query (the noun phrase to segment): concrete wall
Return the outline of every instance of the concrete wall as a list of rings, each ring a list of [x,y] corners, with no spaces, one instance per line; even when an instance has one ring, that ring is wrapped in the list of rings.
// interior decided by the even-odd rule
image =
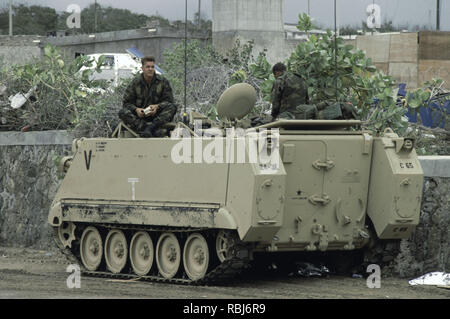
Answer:
[[[221,53],[224,54],[234,47],[237,39],[239,39],[241,45],[245,44],[249,41],[253,41],[253,56],[255,57],[264,50],[266,50],[266,57],[269,63],[272,64],[282,61],[289,57],[293,50],[291,47],[287,47],[283,32],[261,31],[223,31],[225,32],[214,33],[213,38],[213,45],[216,50]]]
[[[27,247],[42,249],[50,249],[54,248],[51,230],[46,222],[50,204],[61,182],[58,178],[54,161],[55,156],[66,155],[70,152],[72,137],[63,131],[51,132],[0,132],[0,245],[4,246]],[[420,223],[410,239],[401,241],[401,252],[396,259],[396,273],[406,277],[419,275],[431,271],[448,271],[450,266],[449,248],[450,238],[450,156],[430,157],[419,157],[425,175],[425,179]]]
[[[416,88],[418,85],[418,47],[417,43],[418,39],[418,33],[405,33],[403,34],[385,34],[358,36],[356,40],[356,47],[366,52],[367,57],[371,58],[377,68],[390,75],[399,83],[407,83],[407,88]]]
[[[249,31],[264,31],[283,32],[283,0],[219,0],[217,1],[213,0],[212,6],[213,28],[213,32],[234,31],[238,30]]]
[[[441,78],[445,81],[444,86],[450,90],[450,32],[435,32],[425,31],[419,33],[418,44],[419,42],[419,73],[418,82],[422,83],[433,78]]]
[[[45,37],[35,36],[0,36],[0,62],[6,65],[17,64],[25,64],[34,60],[43,57],[43,41],[45,41]]]
[[[184,39],[184,30],[173,28],[168,28],[159,27],[155,28],[145,28],[133,30],[127,30],[111,32],[97,33],[93,35],[86,35],[88,34],[60,37],[48,38],[48,42],[61,48],[66,58],[74,58],[76,53],[90,54],[95,53],[125,53],[128,48],[135,47],[145,55],[153,55],[159,64],[163,61],[163,54],[165,50],[172,48],[175,43],[181,43]],[[188,32],[188,39],[196,39],[202,42],[208,43],[212,40],[208,31],[196,31],[194,32]]]
[[[254,50],[253,52],[255,56],[264,49],[267,49],[267,60],[272,64],[283,60],[290,55],[291,51],[286,50],[284,29],[283,16],[283,0],[213,0],[212,5],[213,35],[213,45],[219,52],[224,53],[232,48],[237,38],[243,43],[250,41],[254,41]]]
[[[366,55],[372,59],[377,68],[392,76],[399,83],[406,83],[408,88],[414,88],[421,87],[425,81],[431,80],[434,78],[441,78],[445,80],[444,88],[445,87],[450,89],[450,32],[444,32],[425,31],[413,33],[382,34],[358,36],[356,40],[356,47],[366,52]]]
[[[419,37],[418,41],[419,47],[419,60],[445,60],[450,61],[450,32],[441,31],[437,32],[433,31],[423,31],[419,33]]]
[[[70,60],[74,58],[76,53],[90,54],[95,53],[126,53],[126,50],[132,47],[139,49],[145,55],[154,55],[158,64],[162,64],[164,51],[172,48],[175,43],[181,43],[184,39],[184,29],[156,27],[158,28],[145,28],[141,29],[99,33],[92,35],[85,34],[61,37],[21,36],[0,36],[0,57],[6,65],[15,64],[24,64],[43,57],[43,49],[47,43],[54,45],[61,48],[63,54],[66,59]],[[205,43],[211,43],[211,36],[209,30],[188,32],[188,39],[195,39]]]

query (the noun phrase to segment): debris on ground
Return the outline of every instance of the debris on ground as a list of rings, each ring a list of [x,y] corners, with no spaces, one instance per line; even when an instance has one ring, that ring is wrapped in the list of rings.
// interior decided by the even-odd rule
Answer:
[[[37,86],[35,86],[29,89],[29,91],[25,94],[23,94],[20,92],[14,95],[9,97],[9,101],[11,102],[11,106],[13,109],[17,109],[21,107],[26,103],[33,93],[36,90]]]
[[[432,272],[424,275],[415,279],[409,281],[409,284],[413,286],[416,285],[430,285],[450,287],[450,273],[440,272]]]
[[[323,277],[329,275],[330,271],[329,270],[326,266],[322,265],[317,266],[310,263],[304,262],[298,262],[300,263],[296,263],[296,269],[297,267],[296,275],[299,275],[303,277]]]

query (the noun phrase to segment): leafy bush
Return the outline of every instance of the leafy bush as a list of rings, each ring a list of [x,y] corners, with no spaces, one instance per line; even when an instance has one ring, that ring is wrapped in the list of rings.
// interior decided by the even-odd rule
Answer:
[[[31,98],[22,108],[14,110],[9,107],[9,102],[4,99],[2,103],[4,107],[0,109],[1,124],[4,129],[20,130],[26,127],[33,130],[69,129],[77,136],[107,136],[118,122],[111,118],[117,118],[117,112],[121,106],[122,95],[125,83],[112,90],[105,81],[91,81],[90,77],[95,72],[101,72],[101,67],[104,62],[104,57],[100,57],[98,61],[91,61],[87,56],[81,56],[70,62],[64,61],[59,49],[47,44],[44,50],[44,58],[35,62],[21,66],[15,65],[9,68],[3,67],[0,72],[0,78],[3,84],[7,87],[9,96],[21,92],[26,92],[33,87],[37,87]],[[82,66],[91,67],[96,63],[95,68],[81,70]]]
[[[252,57],[253,43],[249,42],[243,45],[237,40],[234,47],[222,56],[209,45],[205,45],[196,40],[192,40],[187,43],[187,72],[186,101],[188,110],[194,110],[204,114],[213,119],[217,119],[216,104],[221,94],[229,87],[234,84],[244,82],[251,84],[257,90],[258,98],[253,114],[260,114],[271,106],[268,102],[264,101],[265,91],[270,90],[264,86],[264,82],[271,74],[271,69],[264,52],[260,53],[256,60]],[[184,43],[174,45],[172,49],[165,52],[163,68],[167,72],[163,74],[169,79],[174,92],[174,97],[182,110],[184,102],[184,61],[185,57],[184,48]]]
[[[393,89],[395,84],[393,79],[382,72],[377,71],[370,58],[366,57],[363,51],[357,49],[351,45],[346,45],[341,37],[336,39],[329,29],[326,34],[316,36],[311,34],[308,41],[300,43],[287,61],[287,69],[302,76],[306,82],[310,99],[310,103],[317,104],[324,101],[330,101],[351,102],[356,108],[360,119],[364,121],[366,128],[376,132],[382,132],[386,127],[390,127],[400,134],[404,132],[407,126],[404,116],[406,109],[396,105],[397,91]]]
[[[444,82],[442,79],[433,79],[430,81],[426,81],[422,87],[408,92],[402,103],[413,112],[417,112],[417,123],[410,123],[407,131],[408,135],[416,139],[416,150],[419,155],[446,155],[450,154],[450,116],[444,108],[439,111],[434,108],[435,116],[440,116],[440,123],[444,124],[443,128],[439,127],[431,128],[423,125],[420,115],[421,108],[428,108],[432,102],[442,106],[450,100],[450,93],[446,90],[442,89]]]
[[[307,83],[310,102],[316,104],[326,101],[351,102],[355,107],[364,127],[378,133],[389,127],[400,135],[408,135],[417,137],[422,154],[449,152],[447,148],[433,145],[448,145],[448,133],[432,130],[432,140],[422,138],[425,127],[408,128],[406,113],[407,107],[417,110],[428,105],[430,100],[441,93],[442,80],[434,80],[423,87],[409,93],[402,102],[398,98],[394,80],[374,67],[371,60],[361,51],[350,45],[346,45],[341,38],[335,39],[332,32],[319,35],[310,35],[307,41],[299,43],[296,49],[286,61],[287,69],[302,76]],[[124,80],[116,88],[111,88],[107,83],[88,80],[93,72],[99,72],[104,59],[98,60],[96,69],[79,72],[83,66],[92,66],[94,62],[85,57],[80,57],[70,62],[64,61],[58,49],[48,45],[45,49],[44,59],[23,66],[3,67],[0,71],[0,80],[8,89],[8,95],[27,91],[32,87],[36,87],[33,98],[21,109],[14,110],[10,108],[5,93],[0,100],[0,129],[15,130],[28,126],[35,130],[69,129],[77,136],[109,136],[119,121],[117,113],[121,107],[124,90],[131,79]],[[271,90],[274,78],[264,51],[253,57],[253,42],[242,44],[237,40],[233,48],[223,55],[218,53],[210,46],[191,39],[187,44],[187,87],[184,86],[184,70],[185,58],[184,43],[175,44],[173,49],[165,51],[163,69],[172,86],[175,99],[179,106],[179,110],[183,109],[185,89],[188,110],[195,110],[207,115],[212,119],[217,119],[216,104],[221,94],[231,85],[242,82],[250,83],[256,89],[258,98],[251,116],[267,114],[270,110]],[[309,17],[300,14],[298,28],[307,31],[312,27]]]

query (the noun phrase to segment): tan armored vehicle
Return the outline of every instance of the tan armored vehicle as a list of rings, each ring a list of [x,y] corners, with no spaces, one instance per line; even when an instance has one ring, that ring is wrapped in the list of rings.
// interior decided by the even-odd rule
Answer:
[[[188,127],[181,123],[172,126],[171,138],[141,138],[121,124],[112,138],[83,138],[74,140],[71,157],[63,159],[62,164],[66,174],[52,204],[48,219],[60,247],[74,255],[82,266],[85,274],[127,277],[139,276],[144,279],[183,283],[203,283],[215,280],[231,278],[251,264],[255,255],[280,256],[285,252],[309,252],[366,251],[377,243],[408,238],[419,222],[423,175],[414,147],[414,140],[401,138],[389,129],[379,138],[359,129],[361,122],[353,120],[282,120],[248,129],[238,129],[236,125],[255,103],[256,96],[250,86],[240,84],[225,91],[218,103],[218,112],[224,120],[222,126],[206,128],[202,125]]]

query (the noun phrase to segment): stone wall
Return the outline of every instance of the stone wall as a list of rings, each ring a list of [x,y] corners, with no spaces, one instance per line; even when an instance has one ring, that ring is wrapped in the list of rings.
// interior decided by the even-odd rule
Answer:
[[[55,247],[47,221],[49,207],[60,183],[54,161],[55,156],[67,155],[70,151],[72,139],[65,131],[55,132],[30,132],[26,133],[12,132],[0,132],[0,246],[31,247],[41,249],[50,249]],[[406,277],[419,275],[432,271],[450,271],[450,259],[449,255],[450,245],[450,156],[444,157],[420,157],[425,179],[420,223],[410,239],[401,241],[401,252],[398,256],[395,263],[396,273]]]
[[[395,261],[396,267],[396,273],[402,277],[410,277],[417,276],[434,271],[450,272],[450,163],[450,156],[425,156],[420,158],[425,177],[422,201],[420,222],[410,239],[406,240],[402,240],[400,247],[401,251]]]
[[[35,132],[25,133],[1,132],[0,137],[0,245],[7,246],[22,246],[43,249],[51,248],[53,244],[51,237],[51,230],[47,222],[47,217],[51,202],[60,184],[54,162],[54,158],[70,151],[71,147],[71,138],[64,132]]]

